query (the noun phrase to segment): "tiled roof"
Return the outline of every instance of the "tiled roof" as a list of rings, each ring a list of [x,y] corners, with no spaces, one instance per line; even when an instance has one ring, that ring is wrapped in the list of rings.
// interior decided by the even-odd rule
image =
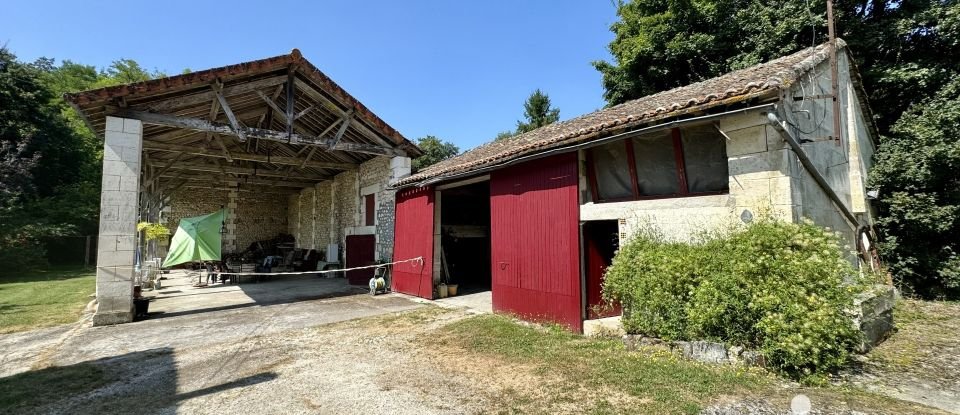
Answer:
[[[557,148],[580,143],[666,118],[704,110],[714,107],[738,103],[762,96],[776,96],[781,89],[789,86],[814,67],[828,58],[829,44],[822,44],[796,53],[745,69],[734,71],[718,77],[634,100],[561,122],[556,123],[510,138],[485,144],[452,158],[440,162],[396,182],[394,187],[402,187],[430,180],[442,180],[446,177],[463,175],[482,168],[492,167],[522,157]],[[845,42],[837,39],[838,49],[845,48]]]

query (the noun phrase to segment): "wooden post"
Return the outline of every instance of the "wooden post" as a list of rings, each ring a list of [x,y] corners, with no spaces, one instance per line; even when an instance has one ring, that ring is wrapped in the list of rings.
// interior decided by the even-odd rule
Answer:
[[[91,236],[87,234],[85,244],[84,267],[89,267],[90,263]]]

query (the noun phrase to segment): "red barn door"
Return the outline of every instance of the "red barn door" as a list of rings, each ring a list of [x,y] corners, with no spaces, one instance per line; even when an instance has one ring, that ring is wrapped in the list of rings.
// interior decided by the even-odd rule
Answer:
[[[493,172],[491,176],[491,256],[493,275],[493,309],[532,318],[559,322],[578,332],[582,330],[580,270],[578,179],[577,153],[568,153],[529,162]]]
[[[350,235],[345,238],[346,242],[345,261],[346,268],[350,268],[370,266],[375,264],[375,249],[376,241],[374,235]],[[354,285],[368,285],[370,279],[374,276],[375,272],[374,268],[367,268],[363,269],[347,271],[346,274],[349,284]]]
[[[432,275],[434,230],[434,192],[431,187],[399,190],[396,196],[395,227],[393,261],[399,261],[413,258],[422,257],[423,262],[411,262],[396,264],[393,268],[391,283],[391,290],[424,298],[431,299],[433,292],[433,279]]]

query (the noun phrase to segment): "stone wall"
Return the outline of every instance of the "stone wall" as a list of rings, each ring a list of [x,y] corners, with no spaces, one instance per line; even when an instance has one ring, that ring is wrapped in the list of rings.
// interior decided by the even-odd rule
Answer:
[[[211,213],[223,207],[228,208],[227,231],[223,239],[223,249],[224,253],[243,252],[252,242],[276,237],[280,233],[288,233],[288,203],[282,196],[275,194],[262,194],[250,191],[233,191],[193,188],[181,188],[171,198],[170,202],[163,215],[163,223],[171,230],[171,234],[175,231],[181,219]]]
[[[354,170],[342,172],[329,181],[323,182],[290,198],[287,212],[289,232],[295,236],[297,248],[325,249],[328,243],[338,243],[341,247],[341,252],[345,251],[345,239],[347,235],[373,234],[376,238],[376,258],[383,260],[392,259],[395,196],[393,191],[388,189],[389,181],[408,175],[410,171],[410,159],[401,157],[392,158],[378,157],[361,164]],[[365,226],[362,199],[367,194],[375,194],[375,226]]]
[[[287,204],[283,196],[275,194],[261,195],[251,192],[240,192],[237,203],[235,223],[236,227],[236,251],[245,251],[252,242],[275,238],[278,234],[287,232]]]

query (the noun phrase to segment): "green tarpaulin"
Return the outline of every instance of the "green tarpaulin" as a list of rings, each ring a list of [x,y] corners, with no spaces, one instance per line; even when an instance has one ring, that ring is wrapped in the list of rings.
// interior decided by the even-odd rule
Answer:
[[[221,230],[225,216],[225,211],[221,210],[207,215],[181,219],[177,229],[171,241],[171,245],[162,267],[168,267],[192,261],[213,260],[218,262],[221,258]]]

